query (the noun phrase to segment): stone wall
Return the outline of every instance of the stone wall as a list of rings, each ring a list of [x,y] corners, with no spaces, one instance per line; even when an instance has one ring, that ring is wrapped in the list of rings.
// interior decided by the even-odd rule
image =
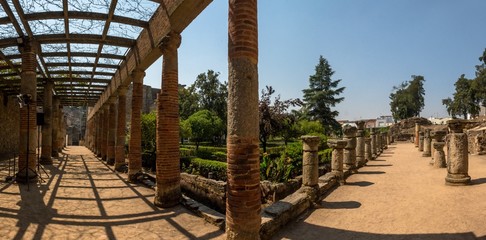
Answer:
[[[155,88],[150,87],[152,86],[143,85],[142,106],[142,114],[150,113],[151,111],[156,109],[156,104],[155,104],[157,97],[157,93],[159,93],[161,89]],[[127,92],[126,101],[126,116],[127,122],[129,122],[131,118],[130,119],[131,114],[132,94],[133,85],[131,84],[128,88]]]
[[[19,125],[20,119],[19,106],[15,97],[15,96],[6,97],[0,94],[0,135],[1,133],[0,142],[0,158],[5,157],[10,157],[11,153],[18,152],[19,144]]]

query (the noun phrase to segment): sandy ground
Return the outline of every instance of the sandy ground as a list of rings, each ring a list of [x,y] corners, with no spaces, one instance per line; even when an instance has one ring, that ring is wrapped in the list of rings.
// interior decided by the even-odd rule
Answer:
[[[435,169],[429,164],[430,158],[423,157],[416,147],[411,143],[403,143],[392,144],[376,161],[369,162],[367,167],[361,168],[359,173],[351,176],[347,180],[348,184],[337,188],[322,201],[317,209],[308,212],[297,220],[290,223],[273,238],[276,239],[454,239],[486,239],[486,156],[469,156],[469,175],[473,178],[472,185],[466,186],[445,186],[444,181],[447,172],[445,168]]]
[[[154,190],[124,181],[126,174],[116,174],[96,158],[87,148],[70,146],[63,161],[55,160],[53,166],[47,166],[46,170],[52,177],[42,184],[31,184],[29,189],[24,185],[0,183],[0,239],[173,239],[224,239],[224,232],[193,214],[181,206],[167,209],[159,209],[153,205]]]

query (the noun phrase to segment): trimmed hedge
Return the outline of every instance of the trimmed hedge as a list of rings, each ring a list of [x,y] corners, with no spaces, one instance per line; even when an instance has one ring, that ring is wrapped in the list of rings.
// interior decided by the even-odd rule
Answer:
[[[207,178],[210,172],[211,172],[213,176],[212,179],[226,181],[227,179],[226,173],[227,165],[225,162],[223,162],[198,158],[190,158],[187,166],[187,159],[180,162],[185,162],[184,165],[186,165],[186,172],[203,176]]]

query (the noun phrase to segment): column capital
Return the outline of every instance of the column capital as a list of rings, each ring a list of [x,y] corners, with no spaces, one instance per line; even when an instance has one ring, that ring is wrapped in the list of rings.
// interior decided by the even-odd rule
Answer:
[[[161,50],[164,55],[171,52],[178,49],[181,43],[181,37],[180,33],[179,33],[172,31],[160,42],[159,47],[160,51]]]
[[[134,70],[131,74],[133,84],[134,83],[143,83],[143,78],[144,78],[146,74],[145,71],[141,70]]]
[[[304,135],[306,136],[302,136],[301,138],[304,144],[303,145],[303,150],[306,151],[316,151],[318,150],[318,146],[320,142],[320,137],[316,136]]]

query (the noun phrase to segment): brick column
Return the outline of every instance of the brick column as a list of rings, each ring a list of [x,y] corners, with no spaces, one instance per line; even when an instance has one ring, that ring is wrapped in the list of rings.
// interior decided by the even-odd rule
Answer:
[[[317,136],[302,136],[301,138],[303,142],[303,175],[302,182],[303,186],[313,187],[317,187],[318,183],[319,174],[318,167],[318,146],[321,139]]]
[[[119,171],[121,167],[125,166],[125,139],[126,135],[125,131],[126,127],[126,100],[127,86],[122,86],[118,88],[118,100],[117,123],[117,132],[115,152],[115,169]]]
[[[99,109],[96,114],[96,153],[97,157],[101,157],[102,141],[102,134],[103,126],[102,128],[103,123],[102,118],[103,120],[103,110],[101,109]]]
[[[467,136],[463,131],[464,125],[466,121],[460,119],[448,120],[448,127],[450,132],[448,136],[449,138],[449,147],[447,169],[448,172],[445,181],[447,185],[465,185],[470,184],[471,178],[468,174],[468,140]]]
[[[365,165],[366,164],[365,151],[365,134],[364,129],[365,125],[365,121],[357,121],[356,123],[357,127],[356,142],[356,165],[357,167],[361,167]]]
[[[370,129],[371,149],[372,158],[371,159],[373,160],[377,158],[377,154],[376,137],[376,129],[374,128],[370,128]]]
[[[143,79],[146,72],[137,70],[132,73],[132,80],[133,84],[132,91],[132,106],[130,126],[129,156],[128,171],[128,177],[129,181],[136,181],[137,176],[142,172],[141,156],[141,116],[143,96]]]
[[[332,140],[328,140],[328,145],[333,149],[332,153],[332,157],[331,166],[332,172],[336,177],[341,185],[345,185],[345,180],[343,170],[343,155],[344,149],[347,144],[347,140],[338,140],[334,139]]]
[[[431,129],[424,129],[424,151],[422,155],[424,157],[430,157],[431,155],[431,139],[430,135]]]
[[[117,127],[116,122],[117,118],[116,111],[116,98],[113,96],[108,99],[107,105],[108,103],[109,105],[109,114],[107,118],[108,120],[108,124],[107,145],[107,155],[106,160],[108,165],[114,165],[115,161],[115,147]]]
[[[158,96],[157,107],[156,156],[156,171],[157,183],[155,201],[155,205],[162,207],[171,207],[177,205],[181,199],[180,178],[180,164],[179,141],[179,115],[178,92],[178,54],[177,50],[181,42],[180,34],[172,32],[164,43],[160,47],[163,52],[162,81],[161,91]]]
[[[102,106],[103,112],[101,121],[102,125],[101,134],[101,159],[104,161],[106,161],[108,145],[108,128],[110,119],[109,118],[109,105],[105,103],[106,104]]]
[[[355,173],[357,172],[356,163],[356,136],[357,128],[353,126],[349,125],[345,125],[343,128],[344,140],[346,140],[347,144],[344,150],[344,169],[352,172]]]
[[[59,148],[58,144],[59,144],[58,140],[60,132],[59,131],[59,127],[60,127],[59,123],[60,113],[60,100],[57,96],[53,96],[53,108],[52,129],[52,151],[52,157],[59,157]]]
[[[21,52],[22,62],[21,82],[20,91],[21,92],[24,104],[20,110],[20,124],[19,147],[18,171],[16,175],[16,182],[29,182],[37,180],[36,165],[37,128],[36,121],[37,93],[36,62],[36,54],[31,42],[24,37],[23,42],[19,48]]]
[[[258,107],[259,103],[258,76],[258,39],[257,0],[229,0],[228,45],[228,81],[228,92],[227,163],[227,172],[228,176],[227,185],[226,214],[226,229],[227,239],[259,239],[259,233],[261,221],[261,202],[259,156],[259,116]]]
[[[365,163],[373,159],[372,156],[371,142],[371,138],[367,137],[363,140],[365,140]]]
[[[44,123],[42,127],[42,145],[40,163],[44,165],[48,164],[52,164],[52,157],[51,159],[52,153],[52,107],[53,87],[54,83],[48,80],[44,87],[44,103],[43,107],[44,113]]]

